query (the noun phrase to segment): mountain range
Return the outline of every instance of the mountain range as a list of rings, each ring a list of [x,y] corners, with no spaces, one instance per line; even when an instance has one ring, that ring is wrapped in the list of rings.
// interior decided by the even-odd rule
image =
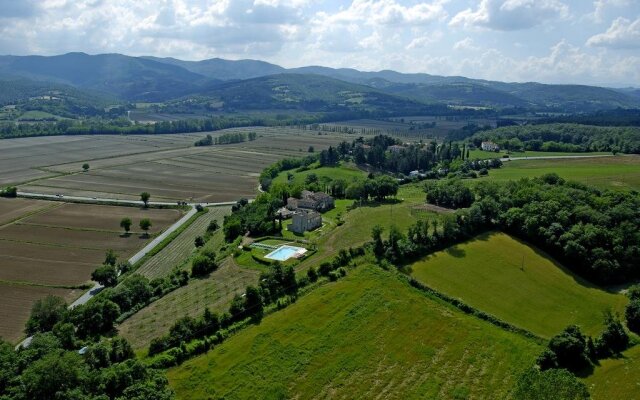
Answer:
[[[173,58],[135,57],[118,54],[89,55],[84,53],[70,53],[55,56],[0,56],[0,92],[9,84],[15,89],[15,82],[40,82],[29,85],[28,96],[32,96],[39,86],[44,91],[54,83],[58,89],[66,87],[87,92],[87,96],[115,99],[124,102],[159,102],[192,100],[205,101],[223,110],[263,110],[296,109],[310,111],[365,110],[401,110],[412,112],[426,106],[463,106],[536,111],[587,112],[617,108],[640,108],[640,89],[617,89],[580,85],[555,85],[536,83],[509,83],[454,76],[439,76],[420,73],[407,74],[388,70],[369,72],[346,68],[333,68],[314,66],[287,69],[277,65],[257,60],[228,60],[217,58],[200,61],[186,61]],[[16,101],[14,96],[8,101]]]

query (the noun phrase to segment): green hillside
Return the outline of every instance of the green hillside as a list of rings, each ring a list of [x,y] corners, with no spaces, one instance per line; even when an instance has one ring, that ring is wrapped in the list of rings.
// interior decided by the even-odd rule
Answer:
[[[367,86],[354,84],[319,75],[285,74],[280,74],[239,81],[224,83],[203,94],[223,102],[224,108],[229,109],[257,110],[262,109],[300,109],[308,111],[377,111],[417,113],[424,109],[425,105],[416,101],[385,93]]]
[[[368,265],[359,267],[342,280],[322,287],[299,299],[295,304],[264,319],[260,325],[246,329],[206,354],[168,371],[168,378],[179,399],[314,398],[354,399],[374,397],[392,399],[423,398],[455,399],[468,398],[507,398],[519,373],[533,363],[540,347],[524,337],[507,332],[427,297],[378,267]]]
[[[596,336],[602,331],[602,312],[609,309],[623,313],[627,300],[625,296],[609,293],[582,280],[565,269],[544,253],[503,233],[490,233],[440,252],[412,265],[412,276],[429,286],[450,296],[462,299],[465,303],[515,325],[545,337],[552,337],[570,324],[580,325],[586,333]]]

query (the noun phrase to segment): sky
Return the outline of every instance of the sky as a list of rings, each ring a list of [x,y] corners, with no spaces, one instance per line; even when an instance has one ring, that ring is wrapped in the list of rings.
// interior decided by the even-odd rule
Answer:
[[[502,81],[535,81],[549,83],[574,83],[621,87],[626,86],[640,87],[640,0],[355,0],[349,1],[287,0],[0,0],[0,55],[51,55],[81,51],[91,54],[118,53],[136,56],[147,55],[195,60],[217,57],[232,59],[260,59],[288,67],[311,65],[355,68],[366,71],[391,69],[402,72],[421,72],[439,75],[456,75]]]

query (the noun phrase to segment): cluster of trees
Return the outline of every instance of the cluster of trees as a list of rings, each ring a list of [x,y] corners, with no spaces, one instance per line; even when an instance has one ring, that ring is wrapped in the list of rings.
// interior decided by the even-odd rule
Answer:
[[[214,139],[209,133],[206,137],[198,140],[193,144],[197,147],[202,146],[210,146],[214,144],[228,144],[241,143],[248,140],[252,141],[256,139],[257,135],[255,132],[249,132],[248,134],[239,132],[234,133],[229,133],[223,134],[219,136]]]
[[[490,140],[499,144],[502,148],[513,151],[550,151],[583,152],[606,151],[636,154],[640,153],[640,127],[606,127],[572,124],[556,124],[516,126],[504,127],[489,131],[484,131],[477,133],[469,139],[478,148],[482,141]]]
[[[94,343],[84,343],[73,338],[73,326],[57,325],[53,331],[36,334],[28,347],[14,351],[13,346],[0,340],[0,398],[21,400],[36,399],[48,400],[61,399],[105,399],[132,400],[147,399],[166,400],[173,399],[174,395],[163,372],[150,368],[140,361],[136,360],[132,348],[125,339],[117,337],[110,340],[101,340]],[[78,353],[78,345],[87,345],[82,355]]]
[[[107,287],[101,293],[89,302],[76,308],[70,316],[81,332],[87,337],[112,333],[114,322],[125,318],[156,299],[177,288],[188,284],[189,276],[187,271],[177,269],[167,276],[150,281],[145,277],[136,274],[126,275],[131,269],[131,265],[127,262],[118,262],[116,254],[112,250],[108,250],[103,265],[94,270],[91,279]],[[35,332],[28,329],[28,333]],[[27,327],[32,323],[28,322]]]
[[[602,191],[576,182],[567,182],[555,174],[548,174],[541,177],[500,184],[489,182],[483,182],[475,187],[475,205],[480,206],[485,218],[494,222],[496,226],[537,245],[564,262],[578,274],[604,284],[623,282],[637,278],[640,274],[640,207],[640,194],[636,192],[615,192],[607,190]]]
[[[376,226],[372,229],[373,249],[375,256],[380,259],[385,259],[394,264],[399,265],[404,264],[412,260],[445,248],[451,245],[474,236],[487,229],[489,225],[487,220],[478,206],[474,205],[468,209],[460,210],[455,215],[443,215],[441,219],[432,221],[426,220],[418,220],[404,233],[394,225],[390,227],[387,240],[382,239],[384,230],[381,226]]]
[[[205,276],[214,271],[219,267],[216,261],[216,255],[214,251],[209,249],[205,249],[199,253],[201,254],[196,255],[192,261],[192,265],[191,274],[194,277],[200,277]]]
[[[404,144],[399,139],[383,135],[379,135],[372,138],[365,139],[360,136],[351,143],[344,141],[334,148],[330,147],[319,154],[319,161],[321,166],[334,166],[341,160],[350,160],[359,165],[369,165],[387,172],[406,175],[413,171],[430,171],[429,177],[434,179],[452,173],[458,173],[462,177],[477,177],[476,171],[481,171],[484,175],[489,168],[499,168],[503,163],[499,160],[470,160],[470,150],[465,143],[461,145],[451,142],[439,144],[434,141],[427,143]]]
[[[123,217],[120,222],[120,227],[125,231],[123,235],[129,235],[130,230],[133,223],[131,217]],[[148,231],[152,226],[152,221],[148,218],[144,218],[139,221],[139,227],[145,232],[145,236],[148,236]]]
[[[426,183],[424,187],[427,202],[440,206],[454,209],[470,207],[474,200],[474,194],[465,184],[458,179],[450,179],[452,180],[432,181]]]
[[[281,200],[274,198],[270,193],[261,193],[251,204],[245,199],[240,200],[232,208],[232,214],[225,216],[223,224],[224,236],[227,241],[233,241],[235,238],[248,232],[255,236],[267,235],[275,232],[282,227],[276,223],[276,212],[281,204]]]
[[[625,316],[627,323],[627,327],[632,331],[640,335],[640,285],[634,285],[628,289],[627,294],[630,300],[625,310]]]
[[[273,179],[278,176],[279,173],[296,169],[307,168],[312,164],[318,160],[318,155],[312,154],[302,158],[284,158],[264,169],[259,178],[260,184],[263,190],[269,190]]]
[[[10,198],[14,198],[17,197],[17,187],[13,186],[10,186],[0,189],[0,197]]]
[[[588,371],[597,360],[619,355],[629,347],[630,339],[618,317],[609,312],[605,314],[605,327],[600,336],[595,339],[583,334],[578,326],[574,325],[569,326],[549,341],[547,347],[537,359],[537,364],[541,370],[558,369],[565,369],[574,373]]]

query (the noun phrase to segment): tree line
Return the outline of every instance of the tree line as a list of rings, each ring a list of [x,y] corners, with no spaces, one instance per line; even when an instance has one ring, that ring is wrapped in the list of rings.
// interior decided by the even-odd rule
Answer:
[[[588,152],[620,152],[630,154],[640,154],[640,127],[607,127],[560,123],[550,124],[515,126],[502,127],[494,130],[478,132],[468,140],[476,147],[480,147],[481,142],[490,140],[497,143],[504,149],[514,151],[522,151],[526,150],[535,151]]]

